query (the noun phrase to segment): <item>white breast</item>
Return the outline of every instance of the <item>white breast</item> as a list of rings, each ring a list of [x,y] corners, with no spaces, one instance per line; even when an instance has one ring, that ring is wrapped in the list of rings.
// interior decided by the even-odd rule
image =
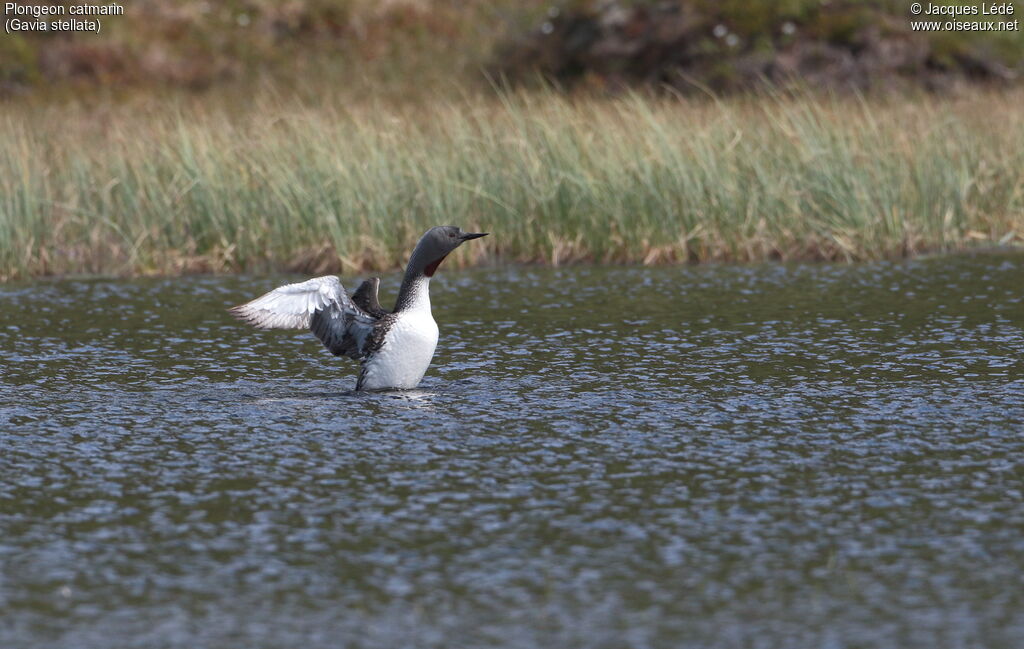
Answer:
[[[411,389],[417,387],[430,363],[438,340],[438,327],[429,312],[415,311],[400,314],[385,336],[384,342],[380,350],[366,363],[362,387],[366,389]]]

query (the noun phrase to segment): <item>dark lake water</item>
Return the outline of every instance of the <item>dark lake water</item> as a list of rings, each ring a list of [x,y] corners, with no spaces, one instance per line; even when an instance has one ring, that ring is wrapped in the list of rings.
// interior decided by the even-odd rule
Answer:
[[[854,266],[508,269],[440,273],[431,288],[442,342],[420,390],[401,394],[354,394],[355,363],[331,357],[309,333],[256,331],[232,320],[224,309],[295,277],[61,281],[0,285],[0,647],[70,649],[237,647],[279,649],[438,647],[569,648],[579,647],[850,648],[1021,647],[1024,627],[1024,256],[980,255]]]

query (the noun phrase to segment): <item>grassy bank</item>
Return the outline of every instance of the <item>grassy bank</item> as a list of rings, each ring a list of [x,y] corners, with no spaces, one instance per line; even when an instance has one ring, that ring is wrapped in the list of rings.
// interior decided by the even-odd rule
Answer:
[[[464,264],[494,259],[560,264],[575,261],[662,263],[714,260],[809,259],[863,260],[986,244],[1024,244],[1024,92],[976,93],[950,100],[832,100],[803,97],[734,98],[723,103],[662,98],[570,99],[540,92],[502,99],[448,96],[417,105],[352,104],[350,97],[323,98],[315,106],[267,94],[251,98],[245,110],[207,100],[197,104],[154,100],[89,107],[10,105],[0,116],[0,278],[69,273],[143,274],[266,269],[351,272],[401,266],[412,242],[428,226],[448,222],[495,233],[484,244],[465,248],[453,262]]]

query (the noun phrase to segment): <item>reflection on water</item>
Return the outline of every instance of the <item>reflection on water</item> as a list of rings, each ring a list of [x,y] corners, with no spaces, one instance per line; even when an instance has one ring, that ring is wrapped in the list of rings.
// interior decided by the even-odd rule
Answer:
[[[442,342],[421,389],[410,393],[354,394],[355,364],[332,357],[308,334],[256,331],[231,320],[224,308],[280,284],[285,278],[197,278],[133,281],[66,281],[0,286],[0,646],[9,647],[657,647],[1017,647],[1024,628],[1024,258],[992,255],[857,266],[509,269],[439,274],[433,293]]]

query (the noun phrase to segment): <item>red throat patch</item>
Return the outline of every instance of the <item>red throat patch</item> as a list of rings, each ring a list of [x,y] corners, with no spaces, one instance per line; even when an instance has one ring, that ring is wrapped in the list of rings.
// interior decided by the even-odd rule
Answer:
[[[435,273],[437,269],[447,256],[446,254],[436,261],[426,266],[424,270],[424,274],[428,277],[432,277]]]

